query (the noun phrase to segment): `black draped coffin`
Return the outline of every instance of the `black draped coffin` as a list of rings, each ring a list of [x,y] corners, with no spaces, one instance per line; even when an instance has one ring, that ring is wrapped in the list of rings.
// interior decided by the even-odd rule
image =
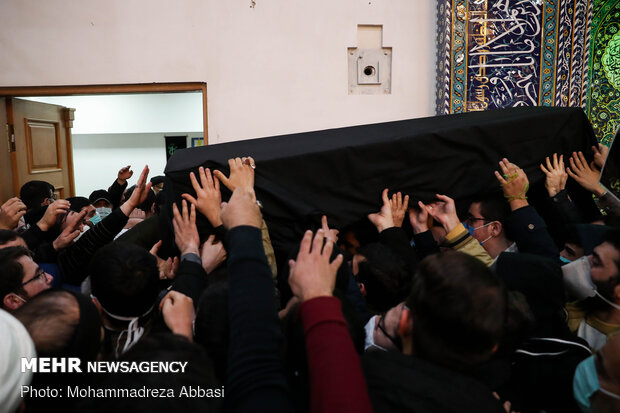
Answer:
[[[536,193],[535,187],[541,187],[545,177],[539,168],[540,161],[555,152],[564,155],[567,164],[571,152],[581,150],[591,159],[591,148],[596,142],[591,126],[583,111],[578,108],[524,107],[408,120],[326,130],[218,144],[177,151],[168,162],[165,172],[167,178],[166,189],[172,202],[180,202],[180,193],[194,194],[188,174],[202,166],[229,173],[227,159],[235,157],[252,156],[256,162],[255,189],[276,250],[285,248],[299,241],[308,218],[327,214],[331,226],[341,228],[379,210],[381,203],[381,192],[384,188],[409,194],[413,200],[431,201],[436,193],[447,194],[462,204],[474,194],[500,188],[493,172],[498,169],[498,162],[504,157],[522,167],[527,174],[532,188],[528,196]],[[576,184],[572,186],[573,198],[591,200]],[[209,226],[202,217],[198,227],[203,237],[209,230]],[[166,209],[162,220],[169,222],[170,207]],[[223,190],[224,200],[230,195]]]

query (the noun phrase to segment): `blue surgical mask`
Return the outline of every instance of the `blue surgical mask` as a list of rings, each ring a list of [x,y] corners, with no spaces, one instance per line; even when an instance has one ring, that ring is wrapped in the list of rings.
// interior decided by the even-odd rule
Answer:
[[[493,221],[487,223],[478,227],[474,227],[470,225],[465,221],[461,222],[461,223],[468,231],[473,238],[475,230],[485,227],[493,223]],[[479,243],[482,245],[491,238],[494,236],[490,235],[489,237]]]
[[[567,264],[571,263],[572,261],[562,256],[559,257],[559,258],[562,263]]]
[[[478,227],[474,227],[470,225],[465,221],[463,221],[462,224],[469,232],[471,236],[474,236],[474,231],[487,226],[493,223],[493,221],[487,223]]]
[[[573,380],[573,395],[579,406],[584,413],[591,413],[591,407],[590,398],[598,391],[600,391],[608,396],[618,400],[620,400],[620,396],[610,392],[600,387],[600,385],[595,365],[594,354],[584,360],[577,366]]]
[[[473,237],[475,229],[477,229],[470,225],[465,221],[463,221],[462,224],[468,231],[472,237]]]
[[[89,219],[89,220],[93,225],[97,225],[98,223],[102,221],[102,219],[101,217],[97,212],[94,216]]]

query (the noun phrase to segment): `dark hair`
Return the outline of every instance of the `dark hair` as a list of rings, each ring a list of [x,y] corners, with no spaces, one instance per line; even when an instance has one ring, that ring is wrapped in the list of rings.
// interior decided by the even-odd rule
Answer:
[[[404,261],[388,247],[379,243],[373,243],[359,248],[358,253],[367,259],[359,263],[359,271],[357,275],[358,282],[364,283],[366,294],[366,300],[369,308],[376,312],[384,312],[388,310],[404,300],[407,296],[411,288],[411,277],[409,273],[406,269]]]
[[[0,246],[7,244],[9,242],[14,241],[21,237],[20,235],[13,231],[4,229],[0,229]]]
[[[500,340],[506,317],[506,293],[499,279],[479,260],[463,253],[451,251],[440,254],[436,254],[426,257],[420,264],[414,279],[411,293],[407,299],[406,304],[411,311],[413,322],[413,347],[416,355],[422,358],[455,370],[466,371],[491,357],[494,348]]]
[[[41,206],[41,203],[51,196],[54,191],[54,186],[47,182],[43,181],[34,180],[26,183],[20,188],[20,198],[28,210]]]
[[[88,207],[91,203],[89,199],[84,197],[76,196],[78,197],[72,197],[65,199],[70,202],[70,207],[68,208],[72,211],[79,213],[84,207]]]
[[[151,212],[153,206],[155,202],[156,198],[155,192],[151,189],[149,189],[146,199],[140,204],[135,208],[137,208],[145,212]],[[135,184],[126,190],[124,197],[125,201],[129,199],[136,187]]]
[[[148,361],[187,362],[184,372],[174,373],[161,373],[139,372],[129,374],[117,373],[110,373],[97,377],[96,388],[137,389],[144,387],[148,389],[170,389],[176,397],[155,398],[151,397],[141,398],[124,397],[120,398],[85,398],[80,401],[78,411],[98,412],[107,413],[111,411],[141,413],[151,413],[157,411],[211,412],[219,412],[223,401],[223,397],[178,397],[183,389],[200,389],[204,391],[217,390],[223,391],[223,386],[215,380],[209,359],[204,350],[199,345],[192,343],[184,337],[166,332],[150,335],[142,339],[129,351],[120,357],[119,361],[134,361],[139,362]]]
[[[601,242],[606,242],[610,244],[617,250],[620,252],[620,228],[613,228],[606,231],[603,237],[603,241]],[[619,272],[620,270],[620,259],[615,261],[616,266]]]
[[[511,210],[509,204],[502,194],[493,192],[491,193],[480,194],[472,200],[472,203],[480,203],[480,213],[486,220],[493,221],[499,221],[502,225],[504,231],[504,235],[509,239],[512,239],[511,234],[507,233],[506,222],[511,213]]]
[[[158,294],[158,287],[159,273],[156,258],[145,249],[132,244],[117,242],[106,245],[97,251],[91,261],[90,268],[92,293],[106,311],[119,316],[136,317],[140,316],[153,306]]]
[[[24,275],[24,270],[22,265],[17,260],[23,256],[31,256],[30,251],[23,247],[17,246],[0,249],[0,304],[4,305],[2,301],[7,294],[12,293],[25,294],[25,291],[22,286]]]
[[[14,316],[25,326],[34,342],[38,357],[60,356],[62,351],[68,344],[74,333],[79,320],[79,307],[77,302],[70,292],[59,290],[48,290],[38,295],[14,312]]]

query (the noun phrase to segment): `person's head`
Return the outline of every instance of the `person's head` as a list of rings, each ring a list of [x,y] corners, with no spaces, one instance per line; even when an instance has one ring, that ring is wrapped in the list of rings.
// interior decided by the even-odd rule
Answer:
[[[0,229],[0,249],[10,247],[18,246],[22,247],[27,248],[27,245],[24,239],[20,235],[13,231],[9,230]]]
[[[402,340],[404,353],[411,354],[454,370],[465,371],[489,359],[496,350],[501,337],[506,317],[507,300],[505,291],[498,277],[480,261],[468,255],[459,252],[449,251],[444,253],[431,255],[422,261],[414,278],[411,292],[402,311],[399,327],[399,334]]]
[[[86,214],[82,220],[84,224],[91,225],[91,220],[97,213],[96,209],[91,203],[88,198],[82,197],[72,197],[67,199],[70,203],[69,211],[65,214],[59,217],[61,231],[71,225],[76,225],[79,213],[84,210],[87,210]]]
[[[510,208],[503,196],[493,194],[478,197],[470,204],[465,222],[469,227],[473,229],[473,237],[478,240],[488,253],[494,258],[502,252],[506,247],[510,245],[510,238],[505,229],[504,225],[510,213]]]
[[[91,294],[94,303],[102,314],[102,322],[108,333],[104,345],[104,352],[110,354],[113,350],[117,357],[125,352],[138,342],[150,326],[154,314],[155,304],[159,291],[159,272],[156,258],[146,250],[133,244],[119,243],[115,242],[105,246],[97,251],[90,262]]]
[[[377,312],[385,312],[405,299],[410,289],[410,282],[411,278],[402,259],[385,245],[378,243],[372,243],[358,249],[358,254],[354,255],[353,264],[357,269],[356,278],[370,308]]]
[[[366,332],[366,350],[377,348],[390,351],[402,351],[402,341],[399,335],[399,325],[402,313],[405,306],[405,302],[401,302],[384,313],[372,317],[367,325]]]
[[[0,308],[0,329],[2,336],[0,340],[0,379],[0,400],[2,400],[0,407],[0,413],[14,413],[23,400],[20,396],[20,389],[30,384],[32,377],[32,372],[28,369],[22,373],[21,368],[21,362],[22,358],[30,359],[36,356],[34,344],[27,331],[21,323],[10,314]]]
[[[100,348],[102,337],[102,329],[99,314],[95,306],[89,298],[81,294],[63,290],[48,290],[38,295],[14,312],[15,317],[25,326],[33,340],[39,357],[78,357],[84,365],[88,361],[96,360]]]
[[[573,378],[573,394],[583,412],[604,413],[614,413],[620,411],[620,336],[615,336],[609,340],[596,354],[584,360],[578,365]]]
[[[151,188],[147,194],[146,200],[136,207],[136,208],[144,211],[147,217],[154,212],[155,208],[154,208],[156,197],[155,193]],[[132,187],[128,188],[124,195],[124,200],[128,200],[131,196],[136,187],[134,184]]]
[[[51,287],[52,277],[36,264],[31,257],[30,251],[23,247],[19,247],[0,248],[0,296],[2,308],[10,312],[14,311],[36,295]]]
[[[620,304],[620,275],[619,271],[620,265],[620,229],[614,229],[606,232],[603,238],[603,242],[597,246],[588,258],[590,265],[590,276],[598,292],[606,299],[616,304]]]
[[[112,314],[122,317],[139,317],[153,307],[159,291],[158,287],[159,273],[156,258],[146,250],[133,244],[115,242],[107,245],[98,250],[91,260],[90,268],[92,293],[106,315]]]
[[[110,196],[107,190],[95,190],[90,194],[89,198],[90,204],[92,204],[96,209],[101,208],[112,208],[112,203],[110,200]]]
[[[565,318],[565,290],[561,268],[557,262],[548,258],[537,255],[525,253],[506,253],[501,253],[496,262],[495,272],[502,281],[508,291],[522,293],[527,302],[528,307],[536,321],[533,327],[532,334],[541,337],[562,337],[569,334]]]
[[[156,195],[159,194],[160,191],[164,189],[165,177],[166,176],[158,175],[160,176],[155,176],[150,179],[150,181],[152,184],[152,189]]]
[[[567,228],[565,238],[565,243],[563,248],[560,252],[563,261],[574,261],[582,256],[592,254],[594,247],[599,245],[603,240],[604,235],[609,227],[603,225],[587,224],[578,224]]]
[[[56,198],[54,191],[54,186],[47,182],[43,181],[34,180],[26,183],[20,188],[20,198],[28,210],[51,204]]]

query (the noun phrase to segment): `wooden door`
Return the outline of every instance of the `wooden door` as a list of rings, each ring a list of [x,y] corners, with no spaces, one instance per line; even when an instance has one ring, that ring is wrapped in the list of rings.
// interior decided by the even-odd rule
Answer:
[[[74,109],[66,108],[62,106],[11,98],[7,98],[3,100],[6,107],[8,148],[10,156],[11,168],[12,196],[19,196],[19,190],[23,184],[31,180],[40,180],[49,182],[55,187],[55,191],[61,199],[74,196],[74,185],[71,134]],[[5,168],[2,168],[3,178],[2,190],[3,200],[7,198],[5,193],[8,179],[4,178]]]

